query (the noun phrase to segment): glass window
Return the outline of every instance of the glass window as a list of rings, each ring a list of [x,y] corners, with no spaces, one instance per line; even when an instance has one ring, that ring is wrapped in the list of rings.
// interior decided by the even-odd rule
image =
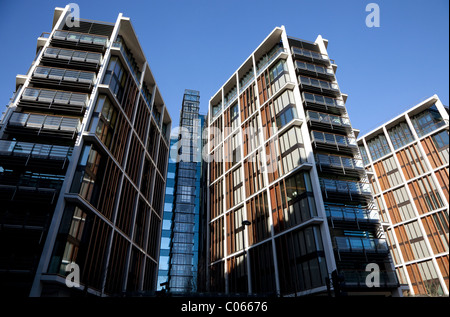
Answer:
[[[391,152],[386,138],[384,134],[383,133],[366,142],[369,149],[370,154],[372,158],[372,160],[377,160],[377,159],[390,153]]]
[[[408,125],[406,122],[403,122],[388,130],[388,133],[395,149],[397,149],[413,141],[413,137]]]
[[[433,140],[437,149],[440,150],[444,148],[448,148],[449,146],[449,135],[448,131],[444,130],[445,131],[442,131],[432,137]]]
[[[423,136],[431,132],[444,125],[445,123],[438,110],[435,104],[433,106],[418,114],[410,118],[416,131],[419,137]]]

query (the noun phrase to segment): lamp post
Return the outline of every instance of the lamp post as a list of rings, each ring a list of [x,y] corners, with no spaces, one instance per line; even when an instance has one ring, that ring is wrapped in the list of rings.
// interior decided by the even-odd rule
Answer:
[[[245,241],[245,233],[244,235],[245,228],[246,226],[250,226],[251,224],[251,222],[247,220],[243,220],[242,223],[242,235],[243,253],[243,258],[244,272],[244,276],[247,276],[247,284],[248,284],[248,277],[246,263],[246,258]],[[247,289],[248,289],[248,285],[247,285]]]

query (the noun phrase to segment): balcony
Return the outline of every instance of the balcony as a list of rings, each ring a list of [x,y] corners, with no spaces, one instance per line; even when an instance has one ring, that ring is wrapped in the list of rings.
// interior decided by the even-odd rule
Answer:
[[[124,59],[130,69],[131,74],[138,84],[140,83],[141,79],[141,73],[131,53],[123,42],[118,41],[113,43],[112,47],[119,48],[120,52],[121,52]]]
[[[324,94],[328,96],[334,97],[338,97],[340,94],[338,84],[314,78],[307,77],[300,75],[298,78],[300,86],[303,91],[308,91],[310,92]]]
[[[348,157],[336,155],[316,154],[315,158],[318,169],[321,172],[334,173],[357,177],[360,176],[365,176],[365,171],[364,166],[362,160],[353,158],[354,157]]]
[[[259,76],[266,68],[280,57],[283,56],[283,57],[287,57],[287,53],[285,48],[276,46],[278,47],[273,48],[270,52],[258,61],[256,68],[257,76]]]
[[[33,173],[27,172],[23,174],[19,174],[12,172],[0,172],[0,186],[2,193],[0,197],[3,200],[25,201],[35,203],[41,202],[42,203],[54,203],[56,196],[60,189],[64,180],[64,176],[62,176],[47,174]]]
[[[103,52],[109,44],[108,38],[107,36],[95,35],[91,34],[74,32],[70,31],[56,30],[52,38],[51,43],[54,46],[70,48],[76,48],[90,51]]]
[[[324,111],[329,112],[335,114],[344,114],[346,111],[344,101],[340,99],[337,99],[320,95],[313,94],[304,92],[302,94],[305,106],[313,110]]]
[[[57,170],[64,170],[67,166],[70,157],[72,153],[73,148],[68,146],[64,146],[44,144],[33,143],[4,140],[0,140],[0,156],[3,166],[27,166],[41,168],[44,170],[52,170],[53,173]]]
[[[349,154],[353,155],[358,153],[358,147],[356,141],[356,139],[341,135],[340,135],[319,131],[312,130],[311,133],[311,139],[315,149],[337,152],[338,153]]]
[[[307,110],[306,114],[306,118],[308,123],[311,128],[316,129],[325,130],[330,132],[347,133],[351,133],[352,129],[349,118],[330,114],[312,111]]]
[[[308,62],[311,62],[327,66],[330,66],[331,64],[330,60],[327,55],[317,52],[301,48],[296,47],[292,47],[292,52],[294,59],[297,59]]]
[[[81,127],[81,120],[78,118],[72,118],[60,116],[38,114],[14,112],[11,117],[8,123],[7,130],[8,133],[16,133],[40,136],[56,137],[60,137],[68,139],[74,139]]]
[[[20,101],[18,105],[24,108],[29,108],[43,110],[49,110],[57,112],[62,112],[80,115],[83,113],[87,106],[89,98],[89,94],[55,90],[31,88],[26,88],[23,93]]]
[[[339,180],[323,178],[319,178],[320,186],[324,196],[327,200],[334,201],[351,201],[365,203],[372,201],[373,198],[369,183]]]
[[[30,83],[34,85],[49,87],[59,87],[68,89],[71,91],[90,91],[92,88],[96,80],[96,73],[94,72],[79,71],[75,70],[42,66],[38,66],[33,73]]]
[[[356,206],[343,205],[325,204],[325,209],[327,217],[330,221],[333,228],[337,227],[342,228],[353,229],[356,227],[359,229],[366,229],[370,227],[378,227],[380,223],[378,210],[372,207],[364,207],[364,208]]]
[[[83,51],[49,47],[44,52],[41,61],[42,65],[48,65],[81,69],[82,70],[88,70],[97,71],[102,61],[102,54],[100,53]]]
[[[321,78],[328,80],[334,80],[335,76],[334,72],[331,67],[326,67],[299,61],[295,61],[295,66],[297,74],[301,74],[309,76],[314,76],[320,78]]]
[[[341,256],[343,257],[350,253],[355,256],[361,255],[366,256],[380,255],[384,257],[389,255],[389,249],[387,244],[384,239],[378,239],[362,237],[334,237],[334,249],[338,254],[341,262]]]

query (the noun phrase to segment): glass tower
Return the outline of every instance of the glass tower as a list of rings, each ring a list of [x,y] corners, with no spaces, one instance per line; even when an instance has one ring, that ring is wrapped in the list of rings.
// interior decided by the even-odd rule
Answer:
[[[166,195],[160,256],[161,264],[159,271],[159,288],[175,293],[188,293],[197,291],[198,281],[199,236],[201,181],[201,135],[204,117],[199,114],[200,95],[198,91],[190,90],[185,90],[180,117],[180,127],[177,135],[171,137],[171,158],[169,164],[168,185],[166,189]]]

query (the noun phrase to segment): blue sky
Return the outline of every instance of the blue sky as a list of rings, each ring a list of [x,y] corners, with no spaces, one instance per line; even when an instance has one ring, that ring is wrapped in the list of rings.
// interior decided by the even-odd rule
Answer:
[[[328,50],[330,57],[338,64],[337,79],[342,92],[348,94],[347,108],[353,127],[361,130],[362,135],[434,94],[438,94],[445,106],[449,104],[449,0],[413,0],[409,1],[389,0],[329,0],[309,1],[232,0],[220,1],[212,0],[116,1],[74,0],[80,7],[81,18],[114,22],[120,11],[131,20],[174,123],[173,127],[178,125],[182,96],[185,88],[199,90],[201,95],[201,112],[206,113],[209,99],[275,27],[284,25],[290,36],[314,41],[319,34],[329,40]],[[63,7],[69,2],[44,0],[40,1],[0,0],[0,28],[3,47],[0,51],[0,108],[2,113],[14,90],[16,74],[24,74],[28,69],[35,55],[37,37],[43,32],[50,32],[54,7]],[[364,22],[368,13],[364,10],[369,2],[376,2],[380,8],[380,28],[368,28]]]

